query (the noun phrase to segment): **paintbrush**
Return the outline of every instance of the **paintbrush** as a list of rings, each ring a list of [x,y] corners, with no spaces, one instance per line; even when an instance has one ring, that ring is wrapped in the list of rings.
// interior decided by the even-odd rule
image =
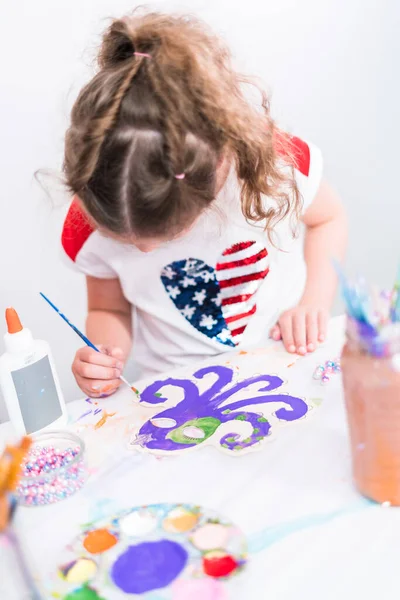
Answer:
[[[69,320],[41,291],[40,293],[41,297],[50,305],[69,326],[84,342],[86,344],[90,347],[97,352],[102,353],[76,326],[72,324]],[[127,379],[120,375],[119,379],[124,383],[133,391],[131,386]]]
[[[349,316],[361,323],[364,323],[373,328],[374,328],[373,321],[370,314],[369,301],[368,295],[365,286],[365,284],[361,279],[357,285],[352,285],[348,280],[339,262],[333,259],[333,265],[337,274],[342,294]]]

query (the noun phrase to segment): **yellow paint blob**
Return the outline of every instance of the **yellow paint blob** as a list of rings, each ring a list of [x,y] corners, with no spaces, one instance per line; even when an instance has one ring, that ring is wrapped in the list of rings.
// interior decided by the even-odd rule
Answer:
[[[91,580],[95,575],[97,571],[97,565],[95,561],[87,558],[80,558],[67,565],[60,568],[60,573],[63,578],[69,583],[84,583]]]

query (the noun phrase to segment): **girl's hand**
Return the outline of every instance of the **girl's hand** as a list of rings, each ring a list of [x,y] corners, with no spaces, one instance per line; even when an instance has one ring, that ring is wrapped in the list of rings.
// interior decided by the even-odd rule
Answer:
[[[279,319],[278,323],[273,327],[270,333],[272,339],[277,341],[282,340],[287,351],[291,353],[296,352],[301,355],[305,355],[308,352],[312,352],[316,349],[318,342],[325,341],[328,318],[328,311],[308,306],[300,305],[283,313]]]
[[[78,385],[84,393],[91,397],[109,396],[117,390],[121,383],[119,378],[123,371],[124,365],[124,353],[120,348],[104,346],[99,346],[101,352],[97,352],[91,348],[87,346],[78,350],[73,363],[72,370]]]

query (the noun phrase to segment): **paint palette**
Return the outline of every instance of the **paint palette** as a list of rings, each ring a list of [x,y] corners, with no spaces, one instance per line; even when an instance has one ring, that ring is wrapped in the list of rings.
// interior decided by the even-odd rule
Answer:
[[[79,536],[65,551],[52,587],[52,597],[64,600],[119,600],[127,597],[151,600],[230,600],[237,597],[238,577],[246,563],[246,539],[236,526],[216,513],[197,506],[186,504],[156,504],[131,509],[97,522]]]

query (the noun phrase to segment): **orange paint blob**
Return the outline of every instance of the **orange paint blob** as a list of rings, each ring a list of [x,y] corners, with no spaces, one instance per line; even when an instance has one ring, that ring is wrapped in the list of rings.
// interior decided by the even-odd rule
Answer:
[[[102,416],[98,422],[94,425],[94,428],[97,429],[101,428],[107,422],[108,418],[115,416],[116,413],[107,413],[107,411],[105,410],[103,410]]]
[[[187,532],[193,529],[197,524],[200,516],[182,508],[178,508],[173,510],[163,522],[163,529],[171,533],[182,533]]]
[[[100,529],[91,531],[87,534],[83,542],[83,546],[89,553],[94,554],[100,554],[108,550],[117,544],[118,540],[116,536],[106,529]]]

